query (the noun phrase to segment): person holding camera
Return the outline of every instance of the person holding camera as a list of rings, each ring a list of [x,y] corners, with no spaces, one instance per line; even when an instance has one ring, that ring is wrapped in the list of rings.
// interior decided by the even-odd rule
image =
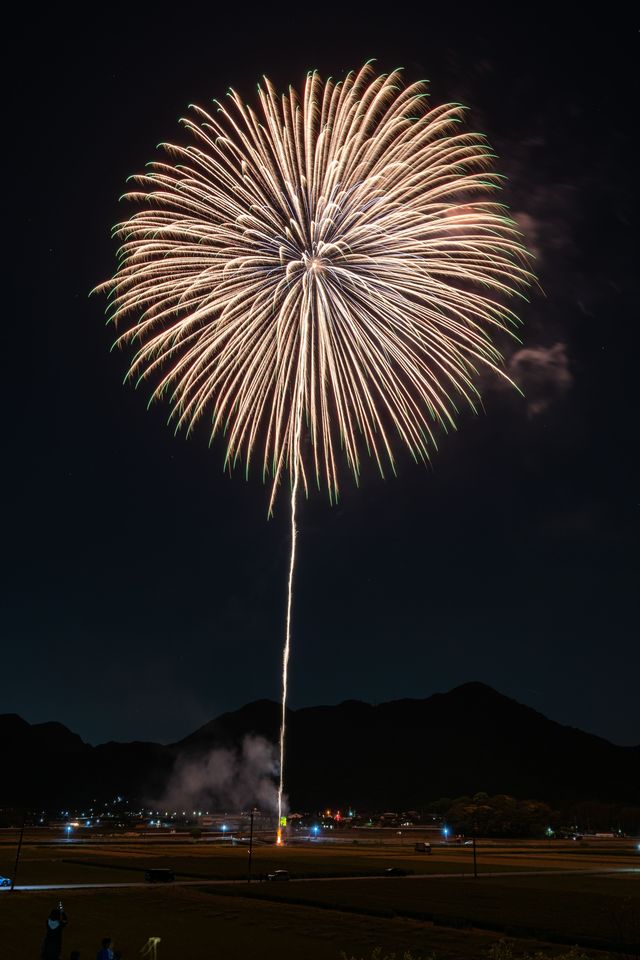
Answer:
[[[57,907],[51,911],[47,920],[45,934],[42,944],[40,956],[40,960],[61,960],[62,944],[62,936],[64,928],[68,924],[68,919],[63,909],[61,901]]]

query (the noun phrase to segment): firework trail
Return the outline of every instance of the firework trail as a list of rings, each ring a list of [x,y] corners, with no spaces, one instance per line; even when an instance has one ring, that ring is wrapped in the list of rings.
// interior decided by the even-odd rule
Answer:
[[[136,348],[128,376],[153,381],[152,399],[169,398],[174,426],[189,431],[206,416],[212,437],[220,430],[226,437],[225,467],[259,458],[264,478],[270,477],[269,513],[284,473],[291,482],[291,542],[283,664],[278,817],[282,814],[286,709],[296,546],[296,505],[300,487],[308,494],[311,478],[337,498],[339,456],[358,480],[363,448],[376,462],[381,473],[394,469],[393,438],[400,438],[416,459],[426,461],[436,446],[435,432],[453,427],[460,401],[478,409],[477,375],[481,367],[502,373],[502,356],[491,335],[514,330],[518,317],[503,304],[509,296],[521,296],[532,278],[518,229],[494,194],[502,179],[491,170],[493,155],[483,135],[460,129],[465,109],[456,103],[429,108],[424,83],[404,85],[398,71],[378,76],[369,64],[337,83],[309,73],[301,97],[292,89],[279,98],[269,80],[259,87],[256,111],[230,90],[228,106],[217,102],[213,115],[194,105],[192,118],[182,121],[194,139],[189,146],[163,144],[167,158],[150,163],[127,196],[141,207],[113,231],[121,242],[117,274],[101,288],[109,291],[108,315],[122,330],[116,342]]]
[[[299,467],[300,433],[302,410],[302,395],[300,391],[297,402],[301,406],[296,416],[296,426],[297,434],[294,447],[298,454],[293,464],[293,479],[290,504],[291,514],[291,538],[290,559],[287,590],[287,599],[285,641],[283,652],[282,677],[281,716],[279,747],[280,773],[278,791],[278,817],[277,842],[282,843],[282,820],[284,777],[284,761],[286,726],[286,709],[288,694],[288,671],[291,642],[291,629],[293,586],[293,580],[295,568],[297,537],[296,514],[297,493],[299,480]]]

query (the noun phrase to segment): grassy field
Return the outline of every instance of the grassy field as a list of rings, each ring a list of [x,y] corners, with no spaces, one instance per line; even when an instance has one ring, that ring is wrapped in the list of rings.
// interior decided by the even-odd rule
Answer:
[[[79,949],[82,960],[95,956],[102,935],[114,936],[125,959],[137,957],[150,936],[159,937],[158,960],[337,960],[343,951],[349,956],[369,958],[377,945],[387,952],[411,950],[415,956],[439,960],[486,960],[488,949],[497,937],[489,932],[449,929],[402,918],[380,918],[242,898],[230,898],[191,888],[177,887],[134,891],[76,891],[64,901],[71,921],[65,933],[63,958],[73,949]],[[2,960],[26,960],[37,957],[45,919],[51,906],[51,894],[14,892],[0,895],[0,937]],[[524,940],[517,943],[518,952],[548,949],[551,957],[557,950],[537,941]],[[604,958],[602,953],[590,952],[594,958]]]
[[[442,925],[474,927],[496,931],[497,935],[508,935],[629,952],[640,945],[640,877],[619,875],[610,877],[545,875],[536,877],[441,879],[413,879],[405,878],[319,882],[283,885],[260,884],[252,887],[249,896],[339,910],[434,921]],[[223,889],[231,896],[247,896],[246,890],[229,887]]]
[[[485,957],[490,944],[506,935],[516,937],[521,952],[535,948],[525,940],[559,944],[572,943],[634,957],[633,943],[640,943],[640,855],[635,841],[583,846],[567,843],[478,844],[479,879],[473,879],[470,847],[435,847],[432,855],[417,854],[409,844],[324,844],[255,847],[253,859],[254,877],[284,867],[294,876],[312,878],[301,883],[149,888],[65,891],[61,895],[74,920],[64,950],[81,949],[83,960],[94,955],[100,938],[108,933],[119,938],[125,956],[136,956],[150,935],[162,937],[158,960],[206,960],[210,957],[312,960],[347,956],[369,957],[374,946],[429,957],[434,952],[438,960]],[[30,836],[23,849],[17,884],[140,881],[146,867],[171,867],[179,878],[232,880],[247,876],[247,846],[233,846],[169,836],[146,840],[140,837],[51,842]],[[0,892],[0,958],[7,960],[36,956],[44,919],[60,895],[56,892]],[[389,865],[435,876],[383,879],[348,879],[380,876]],[[0,873],[11,875],[16,846],[0,841]],[[606,873],[632,867],[634,873]],[[540,870],[537,876],[517,875]]]
[[[240,879],[248,874],[248,848],[242,845],[225,847],[207,842],[176,837],[150,843],[140,838],[49,843],[30,839],[23,847],[18,877],[20,884],[127,881],[140,879],[145,867],[169,867],[181,878]],[[369,845],[325,844],[253,847],[253,871],[256,876],[284,867],[297,877],[379,875],[388,867],[396,866],[418,873],[471,873],[473,868],[472,853],[469,847],[435,847],[432,855],[417,854],[410,845]],[[598,870],[640,866],[640,856],[634,843],[585,847],[559,843],[537,843],[512,845],[480,843],[477,848],[480,872],[557,871],[571,869]],[[0,846],[0,874],[12,875],[15,852],[13,844],[5,843]]]

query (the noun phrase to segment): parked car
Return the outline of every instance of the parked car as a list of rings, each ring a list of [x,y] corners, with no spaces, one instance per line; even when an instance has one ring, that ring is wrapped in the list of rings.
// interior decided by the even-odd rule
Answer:
[[[11,885],[11,881],[9,877],[0,876],[0,887],[8,887]]]
[[[169,869],[157,868],[153,868],[145,871],[145,880],[148,882],[173,882],[175,879],[175,875],[173,871]]]
[[[414,871],[398,867],[389,867],[384,870],[384,876],[395,877],[402,877],[410,875]]]
[[[432,854],[431,842],[424,842],[420,841],[415,843],[415,852],[419,852],[427,854]]]
[[[290,874],[287,870],[279,869],[271,873],[267,874],[267,881],[286,881],[290,880]]]

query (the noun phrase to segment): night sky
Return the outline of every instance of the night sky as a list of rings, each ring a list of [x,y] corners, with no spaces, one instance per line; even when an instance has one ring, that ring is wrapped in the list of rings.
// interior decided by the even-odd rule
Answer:
[[[5,262],[5,281],[16,286],[16,304],[5,311],[3,649],[0,712],[17,712],[31,722],[59,719],[92,743],[110,739],[176,740],[221,712],[262,697],[278,699],[288,545],[288,504],[281,494],[274,519],[267,521],[267,490],[259,476],[223,475],[223,443],[209,445],[206,428],[187,440],[166,427],[167,406],[148,408],[145,390],[122,385],[128,355],[109,351],[115,334],[104,325],[104,300],[87,293],[112,273],[115,262],[109,227],[133,209],[117,203],[127,177],[153,158],[158,141],[186,138],[176,122],[191,101],[205,105],[232,85],[250,101],[262,72],[280,88],[301,83],[309,67],[335,77],[375,56],[381,71],[404,65],[408,80],[430,79],[433,102],[461,101],[471,106],[470,125],[487,133],[508,179],[504,195],[534,250],[541,287],[523,311],[522,347],[509,347],[509,367],[527,391],[525,400],[488,380],[483,415],[463,414],[456,434],[445,436],[429,470],[400,453],[398,478],[383,480],[368,466],[358,490],[345,470],[339,506],[317,492],[301,509],[290,704],[295,707],[355,698],[373,701],[424,696],[478,679],[560,721],[626,744],[639,743],[637,609],[636,355],[632,341],[637,321],[630,204],[635,191],[631,133],[636,121],[631,68],[637,59],[637,28],[623,19],[574,24],[467,18],[458,6],[446,22],[424,7],[422,14],[356,12],[282,7],[257,15],[240,5],[160,14],[90,13],[85,22],[58,10],[16,33],[4,197],[15,207],[4,227],[12,252]]]

